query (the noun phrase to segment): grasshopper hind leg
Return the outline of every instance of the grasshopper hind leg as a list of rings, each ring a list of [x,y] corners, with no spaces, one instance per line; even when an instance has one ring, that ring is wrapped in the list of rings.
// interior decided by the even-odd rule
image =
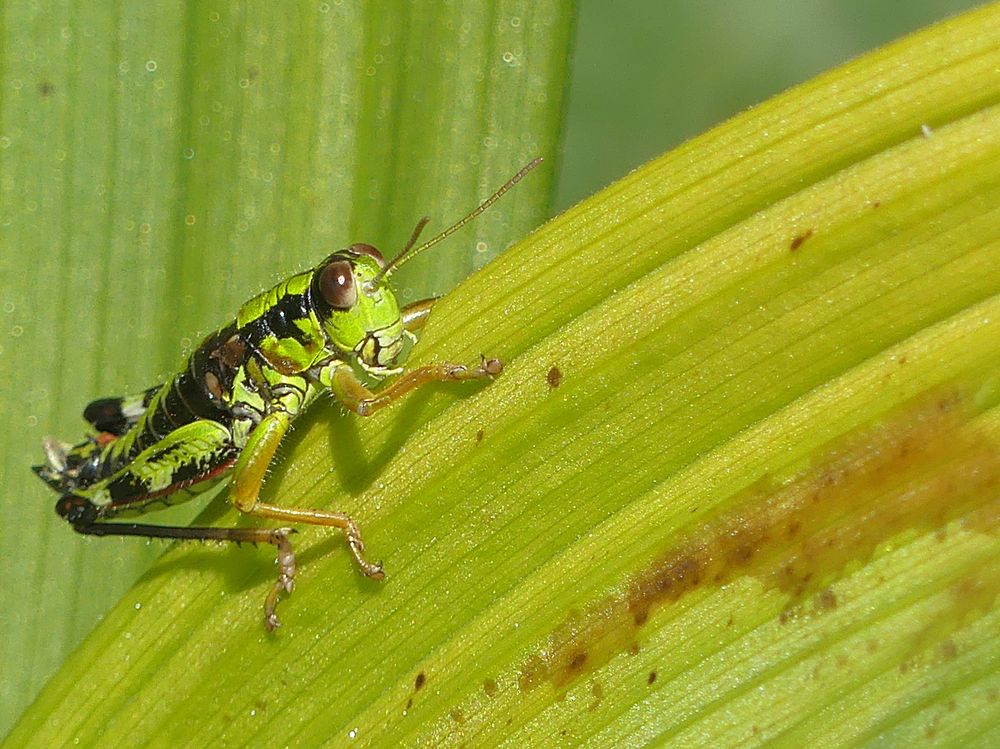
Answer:
[[[261,544],[265,543],[275,547],[277,555],[278,575],[265,599],[264,618],[266,628],[271,632],[281,624],[275,611],[282,593],[292,593],[296,571],[296,560],[289,538],[297,530],[286,527],[276,529],[160,526],[147,524],[99,522],[98,510],[92,503],[82,497],[67,495],[60,499],[56,506],[57,513],[71,523],[75,531],[84,535],[101,536],[125,536],[174,540],[190,540]]]

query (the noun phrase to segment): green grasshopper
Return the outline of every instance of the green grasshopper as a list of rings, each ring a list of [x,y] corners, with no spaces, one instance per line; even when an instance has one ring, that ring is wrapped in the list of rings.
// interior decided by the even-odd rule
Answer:
[[[267,543],[276,547],[279,573],[263,604],[267,630],[280,626],[275,610],[281,594],[293,591],[296,562],[289,538],[295,529],[184,527],[108,522],[112,518],[133,516],[187,500],[231,475],[229,500],[240,512],[285,523],[304,523],[341,529],[359,569],[370,578],[383,579],[383,565],[366,560],[360,530],[352,518],[340,512],[284,507],[262,502],[259,495],[265,474],[293,420],[324,392],[331,392],[347,409],[367,417],[425,384],[442,381],[490,380],[503,370],[500,359],[484,357],[477,367],[444,362],[422,366],[406,373],[398,365],[406,338],[414,342],[436,299],[421,300],[401,308],[389,283],[390,275],[404,263],[446,238],[488,208],[542,160],[536,158],[469,214],[421,246],[415,246],[429,219],[421,218],[403,250],[389,263],[374,246],[360,243],[332,253],[313,269],[294,275],[242,305],[234,321],[206,337],[175,376],[139,395],[101,399],[88,404],[83,415],[95,431],[75,446],[48,437],[43,443],[46,464],[34,467],[35,472],[61,495],[55,509],[77,532],[88,535]],[[378,380],[393,375],[403,375],[375,393],[367,388],[358,373]]]

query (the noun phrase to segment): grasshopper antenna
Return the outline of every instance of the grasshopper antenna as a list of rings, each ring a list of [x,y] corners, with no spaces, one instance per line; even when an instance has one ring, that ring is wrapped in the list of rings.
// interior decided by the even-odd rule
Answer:
[[[437,244],[461,228],[482,213],[492,205],[525,176],[543,161],[542,157],[536,157],[519,171],[495,192],[475,209],[457,222],[426,242],[414,248],[420,234],[429,221],[429,217],[422,217],[418,222],[409,240],[404,248],[374,279],[375,285],[414,257]]]

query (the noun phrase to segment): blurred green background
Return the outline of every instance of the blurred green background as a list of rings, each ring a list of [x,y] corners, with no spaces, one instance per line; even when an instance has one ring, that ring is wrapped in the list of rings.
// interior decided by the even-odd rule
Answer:
[[[979,5],[965,0],[739,0],[710,2],[648,0],[620,3],[586,0],[580,2],[564,139],[565,147],[558,177],[555,210],[561,211],[636,167],[748,107],[839,64],[912,31]]]

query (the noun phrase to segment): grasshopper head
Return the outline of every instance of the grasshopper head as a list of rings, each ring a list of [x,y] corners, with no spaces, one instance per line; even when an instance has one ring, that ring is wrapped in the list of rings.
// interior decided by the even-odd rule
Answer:
[[[371,245],[360,243],[334,253],[315,269],[312,281],[312,297],[327,338],[341,351],[354,354],[360,367],[375,375],[385,375],[394,371],[396,361],[403,349],[404,330],[400,308],[387,280],[395,270],[448,237],[483,212],[541,162],[540,156],[530,162],[474,210],[431,239],[418,246],[417,241],[428,220],[427,216],[420,219],[404,249],[388,263],[379,251]]]
[[[313,293],[318,315],[327,337],[341,352],[355,355],[360,366],[373,374],[385,374],[392,369],[403,347],[403,325],[398,303],[383,270],[386,266],[386,261],[377,249],[367,244],[356,244],[330,255],[314,272],[312,281]]]

